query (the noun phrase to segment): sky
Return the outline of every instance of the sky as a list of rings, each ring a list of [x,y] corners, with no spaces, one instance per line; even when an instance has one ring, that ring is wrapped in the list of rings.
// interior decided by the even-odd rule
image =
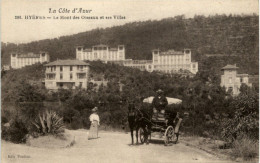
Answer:
[[[97,28],[102,28],[116,26],[135,21],[158,20],[179,15],[183,15],[187,18],[193,17],[195,15],[206,15],[204,16],[219,14],[259,14],[259,7],[258,0],[137,0],[68,0],[1,0],[1,42],[24,43],[45,39],[50,39],[62,36],[75,34]],[[90,13],[71,13],[74,8],[87,10],[91,10]],[[72,16],[85,17],[98,17],[99,19],[80,19],[74,20]],[[25,16],[44,16],[46,19],[25,19]],[[126,19],[114,19],[113,15],[120,15]],[[59,9],[71,10],[68,13],[59,13]],[[61,15],[62,16],[71,16],[71,19],[60,19]],[[100,19],[101,16],[112,17],[112,19]],[[56,13],[49,13],[50,7],[52,11],[56,10]],[[15,16],[21,16],[23,19],[15,19]],[[53,17],[58,17],[59,19],[53,19]],[[51,16],[51,20],[46,18]]]

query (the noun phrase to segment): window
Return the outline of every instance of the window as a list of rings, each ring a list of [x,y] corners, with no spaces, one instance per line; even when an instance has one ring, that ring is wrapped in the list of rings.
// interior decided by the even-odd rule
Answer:
[[[60,71],[62,72],[63,71],[63,67],[61,65],[60,67]]]
[[[79,87],[82,87],[82,84],[84,83],[80,82],[79,85]]]
[[[107,47],[103,47],[103,50],[107,50]]]
[[[53,80],[54,78],[55,80],[55,74],[47,74],[47,79]]]
[[[70,74],[70,80],[74,79],[73,78],[73,74],[71,72]]]
[[[233,91],[233,87],[229,87],[228,90],[229,93],[232,93]]]
[[[120,45],[119,50],[123,50],[123,47],[121,46]]]
[[[45,57],[45,53],[42,53],[42,57]]]
[[[78,65],[78,70],[83,70],[83,66],[81,64],[79,67]]]
[[[240,81],[242,84],[243,82],[243,78],[241,76]]]
[[[73,71],[73,66],[70,66],[70,71]]]
[[[81,49],[81,47],[78,47],[79,52]]]
[[[12,57],[16,57],[16,54],[12,54]]]
[[[85,79],[86,77],[86,73],[78,73],[78,79]]]
[[[229,77],[229,83],[232,83],[232,77]]]
[[[190,50],[185,50],[186,55],[188,53],[190,53]]]
[[[63,74],[61,72],[60,77],[61,81],[63,78]]]

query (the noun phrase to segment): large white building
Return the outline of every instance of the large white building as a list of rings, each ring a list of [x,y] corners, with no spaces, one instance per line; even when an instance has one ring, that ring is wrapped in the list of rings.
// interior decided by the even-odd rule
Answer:
[[[82,46],[77,46],[76,49],[76,59],[81,60],[87,60],[92,61],[99,60],[107,62],[105,61],[114,61],[125,60],[125,49],[124,45],[120,45],[116,48],[112,48],[106,45],[95,45],[97,46],[92,46],[92,48],[85,48]]]
[[[136,68],[137,68],[143,71],[145,70],[149,72],[157,71],[160,72],[171,74],[176,73],[180,73],[180,70],[184,70],[183,71],[187,70],[193,74],[196,74],[198,71],[198,62],[192,62],[191,59],[191,50],[189,49],[185,49],[182,51],[177,51],[171,50],[163,52],[162,52],[158,49],[152,51],[152,60],[137,60],[127,59],[123,61],[113,61],[114,63],[118,63],[123,65],[127,67]]]
[[[189,49],[185,49],[182,51],[169,50],[164,52],[162,52],[158,49],[152,51],[153,59],[153,67],[152,67],[154,71],[158,71],[166,73],[173,73],[177,72],[181,70],[189,70],[191,73],[196,74],[198,71],[198,62],[192,62],[191,59],[191,50]]]
[[[46,52],[40,52],[36,54],[34,53],[12,53],[11,56],[11,67],[15,69],[21,68],[27,66],[27,65],[31,65],[37,63],[49,62],[50,58],[48,53]]]
[[[76,60],[59,60],[52,62],[45,65],[46,69],[45,74],[45,87],[48,89],[55,89],[62,88],[66,89],[71,88],[73,89],[77,87],[83,88],[87,88],[89,69],[89,64],[86,63],[82,61]]]

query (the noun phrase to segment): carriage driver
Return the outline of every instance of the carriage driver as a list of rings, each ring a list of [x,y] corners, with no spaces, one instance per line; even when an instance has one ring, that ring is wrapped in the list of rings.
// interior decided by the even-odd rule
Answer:
[[[164,115],[165,111],[165,108],[168,104],[167,98],[164,96],[164,92],[160,89],[156,91],[157,95],[155,97],[152,102],[153,111],[153,115],[152,119],[154,120],[158,120],[158,114],[163,115]],[[159,117],[160,119],[160,116]]]

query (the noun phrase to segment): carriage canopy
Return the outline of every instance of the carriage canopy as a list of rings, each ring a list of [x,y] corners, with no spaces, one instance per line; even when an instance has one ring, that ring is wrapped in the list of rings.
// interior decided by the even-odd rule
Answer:
[[[168,102],[168,105],[175,104],[181,104],[182,102],[182,100],[176,98],[166,97]],[[151,104],[154,98],[154,96],[153,96],[146,98],[142,101],[145,103],[150,103]]]

